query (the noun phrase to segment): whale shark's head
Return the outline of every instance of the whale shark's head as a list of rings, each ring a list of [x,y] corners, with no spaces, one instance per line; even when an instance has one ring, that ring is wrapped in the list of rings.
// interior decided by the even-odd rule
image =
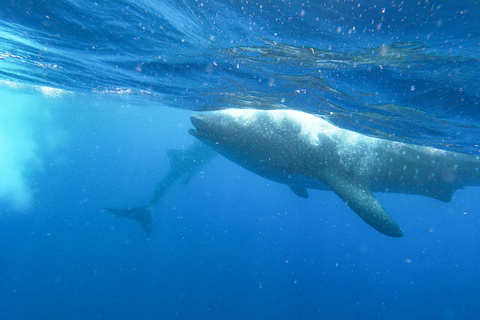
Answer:
[[[280,142],[283,144],[290,143],[318,146],[323,142],[319,139],[323,136],[329,136],[338,132],[338,128],[330,124],[324,120],[313,115],[293,110],[268,110],[270,111],[251,109],[227,109],[225,110],[192,115],[191,120],[196,129],[189,132],[194,136],[208,144],[222,145],[229,142],[233,142],[237,145],[246,143],[253,147],[263,144],[271,145]]]
[[[194,114],[190,116],[191,121],[195,128],[196,129],[190,129],[189,133],[198,139],[208,144],[217,143],[216,139],[217,140],[224,140],[225,138],[223,132],[225,129],[224,122],[220,114],[212,113],[207,114]]]
[[[191,116],[191,121],[196,130],[191,129],[189,133],[213,148],[222,154],[230,156],[240,152],[245,152],[245,149],[250,149],[260,143],[264,143],[265,139],[260,140],[259,137],[265,137],[265,134],[261,132],[269,129],[273,125],[265,121],[261,121],[263,125],[259,126],[259,118],[256,110],[226,110],[200,114],[195,114]]]
[[[318,146],[318,133],[308,129],[308,121],[315,121],[315,131],[319,129],[317,121],[324,121],[309,114],[307,119],[299,119],[301,113],[290,110],[272,110],[268,111],[251,109],[229,109],[209,113],[195,114],[191,116],[191,121],[195,128],[188,131],[194,136],[205,143],[224,156],[245,167],[258,173],[263,168],[268,171],[267,167],[283,170],[287,167],[292,167],[294,161],[296,166],[302,158],[308,158],[307,153]]]

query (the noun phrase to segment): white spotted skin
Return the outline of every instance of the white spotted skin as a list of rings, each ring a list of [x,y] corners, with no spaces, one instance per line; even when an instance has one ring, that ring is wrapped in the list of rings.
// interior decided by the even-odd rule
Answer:
[[[266,178],[291,185],[298,185],[314,189],[329,189],[324,183],[325,175],[331,175],[333,170],[370,187],[373,192],[394,192],[424,195],[447,201],[453,192],[460,187],[471,185],[480,185],[480,177],[479,173],[480,161],[478,157],[450,152],[438,149],[374,138],[336,127],[320,117],[294,110],[278,110],[230,109],[202,115],[209,118],[208,136],[198,137],[210,145],[221,154],[250,170]]]
[[[288,110],[278,110],[262,111],[250,109],[236,109],[190,116],[195,129],[189,132],[229,159],[249,170],[268,179],[286,184],[298,195],[304,198],[308,197],[307,189],[332,190],[360,217],[371,226],[385,235],[398,238],[404,233],[371,192],[393,192],[425,195],[444,201],[449,201],[456,190],[465,185],[480,185],[478,169],[480,162],[478,157],[458,154],[426,147],[418,146],[370,137],[339,128],[318,117],[298,111]]]

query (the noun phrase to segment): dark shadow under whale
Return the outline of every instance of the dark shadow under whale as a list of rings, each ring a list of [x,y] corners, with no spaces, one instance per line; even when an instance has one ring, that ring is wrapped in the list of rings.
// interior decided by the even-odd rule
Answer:
[[[152,231],[154,219],[152,213],[153,208],[159,203],[166,193],[171,187],[180,181],[186,184],[194,174],[201,170],[202,167],[213,159],[216,154],[212,149],[201,142],[196,141],[185,150],[172,149],[167,152],[170,164],[170,169],[166,175],[157,183],[156,188],[147,205],[122,209],[104,208],[119,217],[132,219],[138,222],[149,237]]]

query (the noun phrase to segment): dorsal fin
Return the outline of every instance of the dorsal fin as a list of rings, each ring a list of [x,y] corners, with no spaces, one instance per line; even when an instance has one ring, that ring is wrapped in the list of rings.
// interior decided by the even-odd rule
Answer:
[[[294,185],[288,185],[291,190],[298,196],[302,198],[307,199],[309,196],[306,188],[305,187],[301,187]]]
[[[167,153],[171,167],[171,170],[181,169],[185,173],[180,182],[183,184],[187,184],[190,180],[194,174],[196,174],[196,170],[189,172],[188,168],[192,166],[201,167],[202,164],[207,162],[211,159],[205,157],[203,154],[197,154],[193,153],[190,149],[187,150],[171,149],[167,151]],[[206,146],[204,148],[210,151]]]
[[[171,165],[174,166],[182,161],[183,161],[186,156],[186,154],[185,150],[173,149],[169,149],[167,152],[168,157]]]
[[[428,197],[430,197],[444,202],[448,202],[452,199],[453,193],[459,188],[455,185],[453,185],[445,183],[443,185],[439,185],[424,191],[422,194]]]

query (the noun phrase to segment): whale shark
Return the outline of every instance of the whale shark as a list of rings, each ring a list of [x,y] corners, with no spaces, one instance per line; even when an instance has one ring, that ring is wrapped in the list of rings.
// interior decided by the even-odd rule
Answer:
[[[119,217],[123,217],[133,219],[139,223],[149,237],[153,229],[153,220],[152,210],[162,199],[171,187],[180,181],[185,184],[199,171],[217,155],[212,149],[201,142],[196,141],[185,150],[171,149],[167,151],[170,164],[170,169],[167,173],[161,180],[157,182],[156,187],[147,205],[122,209],[104,208]]]
[[[403,231],[386,211],[374,195],[375,191],[421,195],[448,202],[456,190],[465,186],[480,186],[479,156],[456,153],[425,146],[416,145],[372,137],[337,127],[320,117],[300,111],[285,109],[279,110],[228,109],[207,113],[193,114],[190,119],[195,128],[188,132],[222,155],[248,170],[270,180],[288,185],[295,194],[303,198],[308,198],[307,189],[330,190],[334,192],[361,218],[380,233],[393,237],[402,237]]]

